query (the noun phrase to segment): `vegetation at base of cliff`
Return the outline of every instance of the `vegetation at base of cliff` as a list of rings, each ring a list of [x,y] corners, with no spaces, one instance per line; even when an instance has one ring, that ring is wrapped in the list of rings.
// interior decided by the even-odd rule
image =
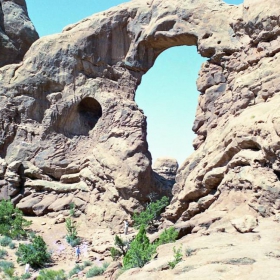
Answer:
[[[144,225],[142,225],[138,233],[135,238],[131,243],[129,249],[124,257],[123,262],[124,267],[127,269],[135,267],[142,267],[150,260],[151,260],[152,256],[155,252],[155,246],[149,242]]]
[[[148,227],[156,225],[154,224],[156,220],[159,216],[161,212],[169,203],[169,198],[165,196],[159,200],[152,202],[148,204],[145,210],[139,213],[134,213],[132,218],[134,221],[134,228],[139,229],[142,225],[146,227],[144,228],[150,228]]]
[[[23,218],[23,214],[21,210],[14,206],[11,201],[7,200],[2,200],[0,203],[0,233],[1,235],[9,237],[13,239],[19,239],[27,236],[27,232],[26,232],[25,228],[32,224],[31,223],[31,222]]]
[[[56,271],[55,270],[43,269],[45,270],[41,270],[38,277],[35,279],[40,280],[52,280],[50,279],[57,280],[67,280],[67,276],[65,274],[64,270],[60,270]]]
[[[102,267],[96,266],[92,266],[94,267],[90,268],[86,274],[86,278],[90,278],[95,276],[102,275],[106,270],[109,265],[110,264],[106,262],[102,264]]]
[[[32,240],[32,244],[19,244],[19,246],[18,250],[16,253],[17,257],[18,255],[17,261],[18,263],[25,264],[29,263],[31,267],[35,268],[42,267],[49,261],[51,257],[47,250],[47,246],[45,242],[41,236],[35,236]]]
[[[74,247],[80,244],[81,242],[80,238],[77,235],[77,227],[73,220],[71,218],[67,218],[66,221],[66,231],[67,229],[66,241],[73,247]]]
[[[174,256],[174,260],[169,262],[168,264],[171,269],[174,269],[177,264],[182,261],[183,254],[182,253],[182,247],[181,247],[178,249],[177,250],[174,246],[173,248]]]
[[[109,263],[105,262],[101,265],[103,266],[93,266],[88,270],[86,274],[86,278],[90,278],[95,276],[103,274],[106,270],[109,265]],[[83,271],[85,267],[93,265],[92,264],[92,263],[88,261],[85,261],[83,265],[77,264],[75,266],[69,273],[68,276],[72,279],[71,277],[76,274],[78,274],[82,271]]]
[[[156,241],[155,242],[156,247],[161,246],[159,245],[175,242],[178,236],[178,231],[176,231],[174,227],[170,227],[170,228],[164,230],[159,237],[160,238]]]
[[[174,242],[178,236],[178,232],[172,227],[163,231],[159,237],[155,242],[151,243],[150,242],[146,234],[145,226],[142,224],[138,233],[133,241],[121,250],[115,248],[111,248],[111,254],[114,260],[123,255],[123,263],[124,269],[129,269],[135,267],[143,267],[146,263],[152,259],[152,257],[156,252],[157,247],[163,244]],[[120,240],[120,244],[123,245],[126,243],[118,237]]]

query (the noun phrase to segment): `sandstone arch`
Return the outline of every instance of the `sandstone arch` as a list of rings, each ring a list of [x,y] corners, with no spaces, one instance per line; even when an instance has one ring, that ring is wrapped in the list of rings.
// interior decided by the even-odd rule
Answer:
[[[16,60],[4,61],[5,66],[0,69],[0,122],[2,129],[0,149],[7,149],[1,160],[0,176],[2,189],[14,194],[22,176],[18,169],[23,166],[26,182],[25,187],[48,192],[54,190],[65,194],[69,200],[74,199],[72,191],[81,199],[89,216],[99,212],[104,204],[108,207],[94,218],[101,222],[110,222],[113,226],[119,224],[125,213],[130,213],[147,199],[148,194],[157,190],[151,167],[151,160],[146,141],[146,119],[134,101],[135,90],[141,81],[141,77],[153,64],[157,56],[168,47],[179,45],[196,45],[201,55],[210,58],[202,67],[197,84],[201,95],[193,129],[198,136],[194,143],[197,151],[187,159],[178,172],[172,202],[165,216],[172,221],[191,219],[196,214],[204,211],[222,195],[234,191],[234,187],[243,188],[244,178],[251,178],[244,186],[249,190],[250,204],[257,211],[261,211],[260,205],[265,202],[268,206],[263,215],[272,215],[276,198],[279,192],[279,181],[273,171],[279,170],[277,125],[274,121],[278,115],[278,78],[275,74],[278,64],[279,6],[271,2],[269,11],[259,2],[248,0],[239,6],[230,6],[219,0],[201,1],[163,1],[159,0],[149,1],[135,0],[88,18],[67,28],[60,34],[41,38],[32,45],[20,64],[8,64]],[[91,133],[70,138],[54,130],[55,113],[64,111],[87,96],[97,99],[102,108],[102,120],[97,123]],[[44,111],[42,122],[28,117],[26,95],[38,100],[43,96],[42,87],[51,106]],[[260,151],[250,149],[244,152],[243,143],[257,143]],[[25,200],[30,199],[29,207],[36,209],[38,202],[27,192]],[[270,174],[268,190],[261,179],[264,174]],[[254,196],[254,192],[260,190],[264,193],[261,198]],[[16,112],[19,107],[21,115],[20,124]],[[10,195],[18,202],[23,197]],[[239,168],[241,176],[235,175]],[[237,163],[246,162],[246,166]],[[49,195],[44,193],[42,199]]]

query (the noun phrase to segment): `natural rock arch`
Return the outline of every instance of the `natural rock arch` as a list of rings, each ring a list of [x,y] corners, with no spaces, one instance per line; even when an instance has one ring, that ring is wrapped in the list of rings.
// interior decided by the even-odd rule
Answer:
[[[197,85],[201,94],[193,129],[198,136],[194,144],[197,151],[187,159],[178,172],[173,192],[174,198],[164,216],[174,222],[187,220],[206,209],[230,191],[234,197],[234,186],[242,187],[245,179],[251,178],[246,184],[251,207],[262,212],[260,205],[265,202],[268,206],[262,215],[271,215],[275,206],[275,201],[280,189],[278,179],[273,170],[279,170],[278,119],[278,81],[274,74],[279,64],[278,58],[279,10],[277,3],[271,2],[269,12],[261,1],[246,0],[242,6],[230,6],[219,0],[175,1],[159,0],[149,1],[135,0],[88,18],[67,28],[60,34],[44,37],[34,43],[25,55],[22,63],[6,65],[0,69],[0,123],[3,129],[0,140],[0,150],[4,149],[0,172],[2,190],[15,194],[23,175],[25,179],[26,196],[21,203],[39,211],[52,191],[60,192],[65,199],[56,203],[60,205],[75,199],[72,192],[79,196],[88,215],[100,222],[110,222],[111,226],[119,225],[125,213],[131,213],[145,201],[151,192],[158,192],[151,168],[151,160],[146,141],[146,119],[134,101],[135,91],[143,75],[153,64],[157,56],[168,47],[182,45],[196,45],[201,55],[210,58],[201,69]],[[102,117],[97,123],[91,133],[71,138],[55,132],[54,127],[58,115],[88,96],[97,99],[102,109]],[[28,117],[29,97],[39,99],[45,94],[51,106],[42,113],[40,121]],[[260,150],[244,149],[244,144],[256,143]],[[270,188],[266,189],[261,179],[267,173]],[[45,191],[34,200],[30,188],[36,191]],[[44,209],[55,211],[60,208],[55,204]],[[260,190],[264,192],[259,199],[253,193]],[[17,203],[23,197],[10,195]]]

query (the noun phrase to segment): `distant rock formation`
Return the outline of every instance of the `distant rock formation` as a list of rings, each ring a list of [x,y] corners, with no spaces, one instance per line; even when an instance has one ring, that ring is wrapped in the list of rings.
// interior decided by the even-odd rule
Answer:
[[[159,195],[164,195],[165,193],[168,197],[172,195],[172,190],[173,186],[175,183],[175,179],[179,165],[176,159],[168,157],[157,158],[156,160],[152,167],[154,172],[153,177],[155,181],[156,187],[159,192]]]
[[[39,37],[33,25],[28,16],[26,4],[25,0],[0,0],[0,67],[1,67],[7,64],[20,62],[23,58],[23,57],[34,41],[36,41]]]
[[[42,38],[33,43],[21,62],[0,68],[0,124],[2,128],[0,138],[0,184],[2,197],[11,197],[26,213],[39,215],[66,209],[72,201],[98,223],[109,222],[113,227],[148,200],[149,194],[159,191],[151,165],[151,158],[146,138],[146,117],[134,101],[135,93],[143,75],[151,68],[158,55],[169,47],[184,45],[196,45],[199,53],[210,59],[202,66],[197,83],[198,89],[201,93],[193,129],[198,136],[194,143],[195,151],[178,170],[171,203],[164,215],[167,220],[180,223],[188,220],[210,208],[232,210],[243,205],[264,216],[275,214],[279,211],[280,173],[279,150],[280,91],[278,74],[279,60],[279,5],[272,1],[245,0],[242,6],[227,5],[222,0],[196,1],[176,0],[135,0],[97,14],[65,28],[62,33]],[[38,38],[29,19],[25,24],[8,15],[10,10],[6,7],[20,7],[28,20],[24,1],[2,1],[1,32],[7,43],[1,45],[1,65],[18,62],[27,48],[28,43],[21,45],[21,32],[16,33],[4,25],[17,26],[30,35],[26,40],[30,44]],[[10,35],[5,38],[6,29]],[[12,19],[18,23],[13,25]]]

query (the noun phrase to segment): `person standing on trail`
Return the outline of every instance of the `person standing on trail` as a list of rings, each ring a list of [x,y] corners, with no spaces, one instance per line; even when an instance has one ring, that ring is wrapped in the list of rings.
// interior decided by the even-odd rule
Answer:
[[[126,220],[124,220],[124,234],[127,235],[128,231],[128,221]]]
[[[25,269],[25,274],[28,274],[29,273],[30,265],[27,263],[26,262]]]
[[[75,249],[75,253],[77,261],[81,260],[80,259],[81,251],[80,252],[80,248],[78,245]]]

